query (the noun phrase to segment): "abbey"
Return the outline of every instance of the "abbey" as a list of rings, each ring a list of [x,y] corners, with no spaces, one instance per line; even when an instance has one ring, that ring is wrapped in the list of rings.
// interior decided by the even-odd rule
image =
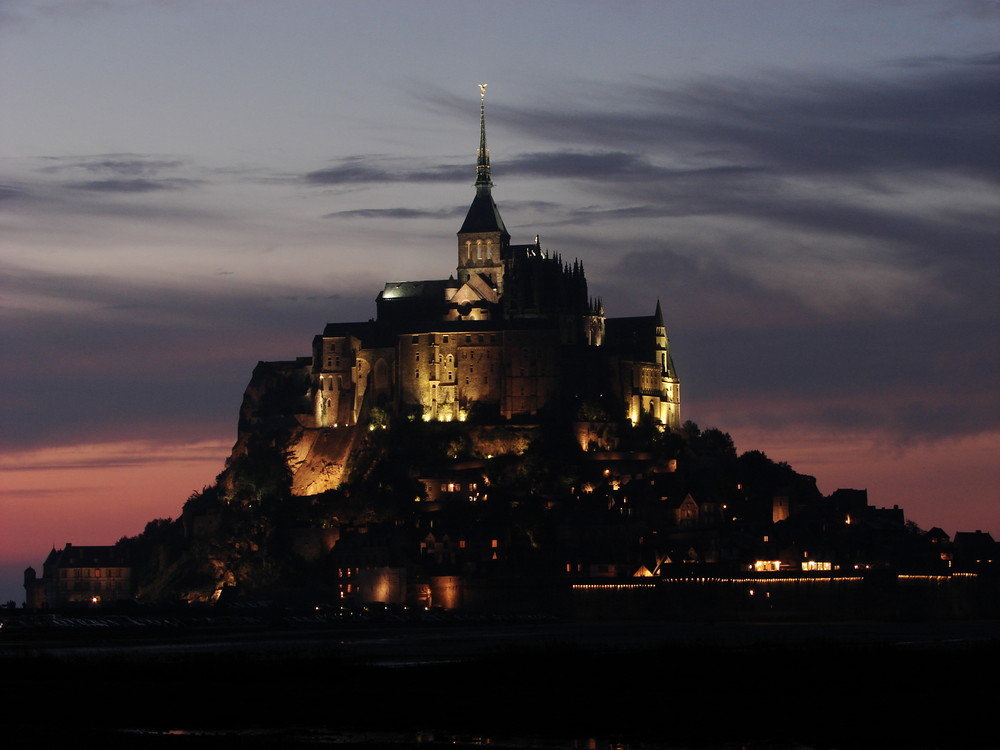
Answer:
[[[457,236],[457,268],[448,279],[388,282],[377,297],[377,318],[366,322],[331,323],[314,339],[309,371],[312,427],[327,428],[364,424],[374,406],[392,413],[406,412],[428,421],[466,420],[472,414],[505,420],[530,420],[547,411],[558,411],[576,420],[637,421],[645,414],[668,429],[680,427],[680,388],[659,303],[652,316],[606,319],[602,300],[590,298],[581,262],[568,263],[543,249],[537,236],[529,244],[513,244],[493,197],[489,151],[486,140],[484,84],[481,88],[480,137],[476,167],[475,196]]]

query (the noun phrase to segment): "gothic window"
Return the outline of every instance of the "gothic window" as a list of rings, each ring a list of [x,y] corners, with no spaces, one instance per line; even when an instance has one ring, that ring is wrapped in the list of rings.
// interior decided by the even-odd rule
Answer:
[[[415,373],[414,378],[419,380],[420,376],[419,370],[415,370]]]
[[[483,249],[481,240],[477,240],[477,259],[480,260],[483,258]]]
[[[471,260],[472,259],[471,248],[471,241],[466,241],[467,260]]]
[[[420,354],[421,353],[417,352],[415,354],[415,361],[418,362],[420,361]]]
[[[486,244],[486,256],[487,260],[492,258],[491,249],[491,241],[487,241]]]

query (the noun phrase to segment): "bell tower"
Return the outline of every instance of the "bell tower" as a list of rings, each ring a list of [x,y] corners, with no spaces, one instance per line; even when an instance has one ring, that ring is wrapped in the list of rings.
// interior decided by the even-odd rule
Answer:
[[[457,278],[459,285],[464,284],[477,275],[502,295],[504,261],[509,255],[510,236],[505,227],[491,193],[492,185],[489,152],[487,147],[485,119],[485,92],[487,84],[479,84],[481,95],[480,122],[480,143],[477,155],[477,175],[475,184],[476,194],[461,228],[458,233],[458,255]]]

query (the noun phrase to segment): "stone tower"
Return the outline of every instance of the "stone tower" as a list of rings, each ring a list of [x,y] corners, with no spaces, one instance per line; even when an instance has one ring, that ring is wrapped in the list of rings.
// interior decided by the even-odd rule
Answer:
[[[491,193],[492,185],[489,152],[487,146],[485,120],[485,94],[486,84],[480,84],[481,98],[480,121],[480,143],[477,155],[477,176],[475,184],[476,194],[458,234],[458,261],[457,270],[458,284],[463,285],[478,277],[502,296],[503,291],[504,261],[509,259],[510,236],[505,227]]]

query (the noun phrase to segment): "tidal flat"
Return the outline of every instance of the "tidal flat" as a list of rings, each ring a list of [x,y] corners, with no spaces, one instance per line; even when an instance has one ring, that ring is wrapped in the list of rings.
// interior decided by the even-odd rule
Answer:
[[[6,736],[28,740],[93,740],[107,747],[300,747],[330,744],[353,747],[476,746],[643,750],[702,748],[1000,747],[1000,733],[991,710],[993,675],[1000,656],[1000,624],[992,621],[901,623],[861,622],[820,623],[510,622],[281,627],[273,621],[266,627],[177,628],[139,634],[110,629],[39,634],[4,632],[0,647]]]

